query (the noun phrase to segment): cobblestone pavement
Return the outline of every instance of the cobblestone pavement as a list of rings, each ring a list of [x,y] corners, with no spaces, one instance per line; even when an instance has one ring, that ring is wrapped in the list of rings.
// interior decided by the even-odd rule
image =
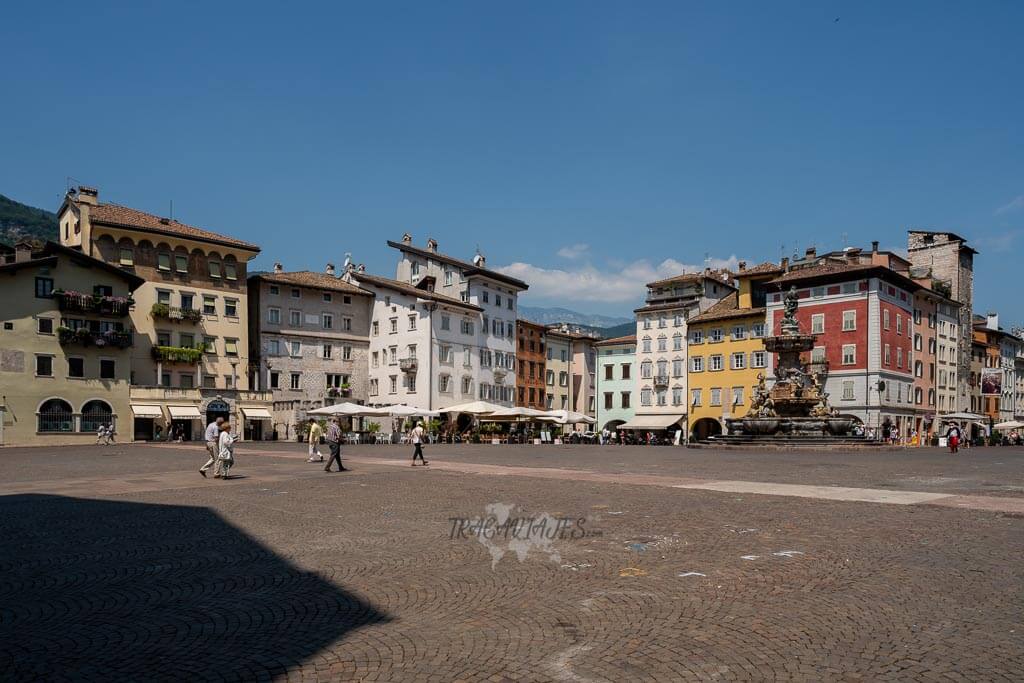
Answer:
[[[633,484],[624,476],[587,479],[585,473],[862,487],[1015,498],[1024,468],[1020,451],[975,448],[967,458],[951,459],[941,453],[746,455],[670,449],[430,447],[427,458],[462,463],[463,470],[396,466],[408,449],[352,447],[352,473],[327,475],[294,444],[241,445],[236,481],[203,480],[195,471],[203,457],[196,448],[160,447],[0,451],[0,670],[6,679],[550,680],[583,681],[696,680],[1021,680],[1024,676],[1022,613],[1024,518],[1019,514],[928,505],[894,505]],[[581,537],[480,538],[451,519],[508,513],[519,517],[581,519]],[[507,468],[559,467],[557,476],[508,476]]]

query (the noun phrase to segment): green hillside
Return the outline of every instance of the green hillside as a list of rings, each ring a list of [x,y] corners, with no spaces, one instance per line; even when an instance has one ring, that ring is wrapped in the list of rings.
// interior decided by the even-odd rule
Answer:
[[[22,204],[0,194],[0,242],[12,244],[23,238],[28,238],[38,240],[58,240],[58,218],[54,213]]]

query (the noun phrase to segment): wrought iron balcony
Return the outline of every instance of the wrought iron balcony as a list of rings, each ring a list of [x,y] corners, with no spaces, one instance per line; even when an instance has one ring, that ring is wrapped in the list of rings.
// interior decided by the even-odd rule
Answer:
[[[130,308],[135,302],[129,297],[117,297],[92,294],[68,290],[53,290],[53,296],[57,300],[59,310],[71,312],[94,313],[101,316],[122,317],[129,315]]]
[[[415,358],[404,358],[399,360],[399,366],[401,371],[408,373],[416,372],[418,368],[418,360]]]
[[[113,330],[103,332],[95,331],[85,328],[72,329],[65,327],[59,327],[57,331],[60,344],[80,344],[84,346],[95,346],[99,348],[109,346],[123,349],[132,346],[134,342],[134,336],[131,331]]]
[[[201,360],[203,353],[203,348],[199,348],[160,346],[154,346],[152,349],[152,355],[155,360],[166,363],[177,363],[196,364]]]
[[[202,311],[198,309],[173,307],[160,303],[154,303],[151,309],[151,314],[153,318],[160,318],[172,321],[180,321],[196,323],[201,322],[203,315]]]
[[[653,381],[654,385],[658,387],[667,387],[669,384],[669,375],[665,374],[659,374],[654,376]]]

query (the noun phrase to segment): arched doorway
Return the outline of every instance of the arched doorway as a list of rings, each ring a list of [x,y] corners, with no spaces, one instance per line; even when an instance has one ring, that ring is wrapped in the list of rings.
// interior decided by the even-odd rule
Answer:
[[[722,427],[718,420],[711,418],[701,418],[696,421],[693,426],[693,438],[698,441],[703,441],[710,437],[722,434]]]
[[[230,406],[224,401],[220,399],[214,399],[209,402],[206,409],[206,424],[215,421],[218,417],[222,418],[226,421],[230,419]]]

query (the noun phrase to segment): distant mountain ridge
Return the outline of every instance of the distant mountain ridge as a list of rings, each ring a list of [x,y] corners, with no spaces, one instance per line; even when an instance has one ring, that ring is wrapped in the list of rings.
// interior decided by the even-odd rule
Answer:
[[[564,322],[571,324],[600,329],[611,328],[628,323],[633,324],[633,319],[619,316],[609,316],[598,314],[586,314],[560,307],[533,307],[520,305],[519,310],[519,317],[540,324],[546,325]]]
[[[0,194],[0,242],[11,244],[25,238],[37,240],[57,240],[59,236],[59,229],[57,216],[53,213],[17,202]]]

